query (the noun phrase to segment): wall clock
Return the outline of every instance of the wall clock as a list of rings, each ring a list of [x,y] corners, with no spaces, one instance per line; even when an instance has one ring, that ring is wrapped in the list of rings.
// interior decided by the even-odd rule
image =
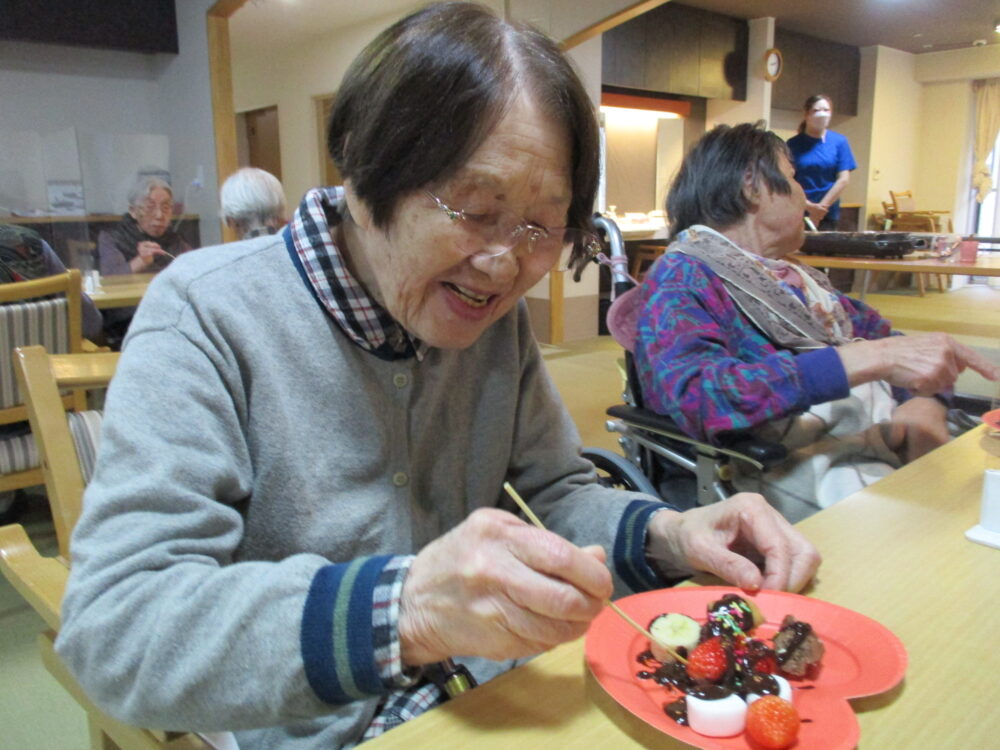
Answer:
[[[771,48],[766,51],[764,57],[764,76],[767,81],[775,82],[780,76],[783,69],[783,59],[780,50],[776,48]]]

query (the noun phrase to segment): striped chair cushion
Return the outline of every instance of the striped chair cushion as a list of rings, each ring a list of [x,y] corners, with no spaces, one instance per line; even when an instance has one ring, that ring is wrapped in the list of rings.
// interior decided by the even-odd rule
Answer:
[[[67,412],[70,428],[85,485],[89,482],[93,473],[100,436],[102,413],[98,411]],[[33,435],[29,433],[0,441],[0,474],[8,474],[27,470],[39,466],[40,459]]]
[[[56,354],[69,352],[68,301],[64,296],[51,299],[43,299],[0,305],[0,363],[0,408],[6,408],[23,404],[24,400],[20,394],[13,367],[12,351],[15,347],[37,344],[44,346],[49,353]]]
[[[84,485],[89,484],[93,474],[100,442],[100,434],[103,415],[101,411],[92,410],[81,412],[68,412],[69,424],[80,465]]]

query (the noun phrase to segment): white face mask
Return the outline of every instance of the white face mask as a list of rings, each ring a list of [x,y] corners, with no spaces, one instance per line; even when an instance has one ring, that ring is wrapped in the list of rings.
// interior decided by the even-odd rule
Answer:
[[[826,113],[818,113],[807,116],[807,121],[811,126],[817,129],[825,129],[829,125],[830,119],[830,115]]]

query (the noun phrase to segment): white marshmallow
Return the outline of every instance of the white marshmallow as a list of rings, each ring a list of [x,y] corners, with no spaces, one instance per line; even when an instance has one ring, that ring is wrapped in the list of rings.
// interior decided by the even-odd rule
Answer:
[[[775,679],[779,687],[779,697],[789,702],[793,702],[793,692],[790,683],[784,678],[775,674],[770,675]],[[748,706],[763,696],[763,694],[752,693],[748,693],[746,697],[746,702]]]
[[[688,722],[691,729],[703,735],[713,737],[725,737],[738,735],[744,731],[747,705],[738,695],[732,694],[724,698],[715,700],[707,700],[688,695],[686,699]]]

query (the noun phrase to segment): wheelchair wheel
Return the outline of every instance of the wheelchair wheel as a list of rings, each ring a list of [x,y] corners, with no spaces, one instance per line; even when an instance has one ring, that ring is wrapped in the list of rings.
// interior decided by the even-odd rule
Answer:
[[[641,469],[619,454],[601,448],[592,447],[583,449],[582,456],[590,461],[596,466],[599,482],[603,486],[645,493],[658,497],[657,490],[647,477],[642,473]]]

